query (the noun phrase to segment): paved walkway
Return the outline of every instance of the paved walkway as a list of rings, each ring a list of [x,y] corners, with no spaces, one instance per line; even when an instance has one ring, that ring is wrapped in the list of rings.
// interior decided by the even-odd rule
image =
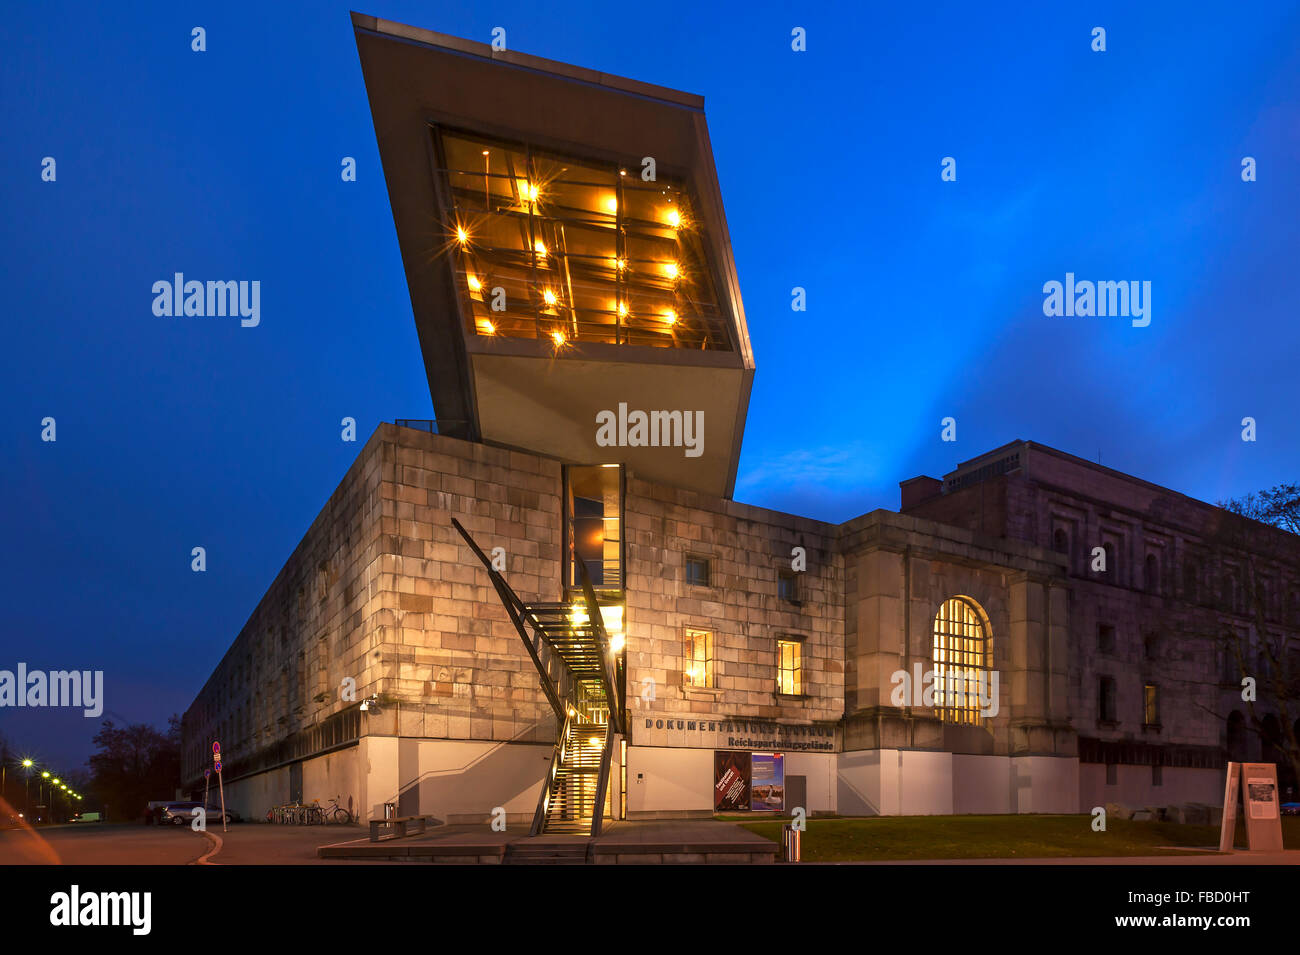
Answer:
[[[602,854],[645,853],[684,855],[753,851],[767,854],[779,848],[776,844],[731,822],[704,820],[626,821],[608,823],[599,837],[576,834],[548,834],[531,838],[522,827],[499,833],[486,824],[440,826],[421,835],[372,843],[368,837],[321,845],[322,855],[334,858],[394,853],[426,856],[430,847],[438,854],[446,854],[458,849],[499,856],[514,843],[533,849],[590,846],[593,852]]]

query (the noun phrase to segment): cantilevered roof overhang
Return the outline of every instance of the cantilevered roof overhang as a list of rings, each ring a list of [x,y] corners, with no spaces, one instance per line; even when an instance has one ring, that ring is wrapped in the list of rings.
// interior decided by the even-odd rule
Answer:
[[[734,486],[754,366],[701,97],[352,13],[354,30],[439,430],[466,438],[548,454],[576,464],[622,463],[648,479],[730,497]],[[572,336],[545,331],[539,317],[537,334],[496,334],[476,285],[455,242],[457,201],[448,184],[442,133],[478,139],[611,165],[640,180],[643,157],[654,157],[659,177],[682,184],[680,195],[690,195],[691,236],[701,284],[707,287],[712,332],[691,338],[686,317],[656,337],[645,331],[584,333],[575,299]],[[703,453],[687,457],[681,448],[598,445],[596,415],[626,410],[704,412]],[[495,172],[480,192],[490,206],[494,189],[514,181]],[[604,317],[625,313],[621,289]],[[648,340],[673,342],[671,348],[644,344]]]

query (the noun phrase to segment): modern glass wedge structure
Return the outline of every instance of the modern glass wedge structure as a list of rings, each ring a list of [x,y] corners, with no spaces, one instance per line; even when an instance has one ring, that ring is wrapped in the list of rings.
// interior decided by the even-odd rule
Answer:
[[[201,788],[214,740],[222,742],[227,800],[254,819],[276,804],[338,798],[365,819],[427,814],[458,823],[505,819],[516,831],[595,833],[613,820],[792,810],[845,814],[1080,812],[1105,803],[1177,807],[1191,816],[1222,799],[1224,760],[1274,759],[1300,725],[1278,704],[1300,640],[1300,551],[1296,537],[1032,441],[1015,441],[957,466],[948,476],[903,481],[900,512],[877,510],[838,525],[749,506],[731,499],[754,367],[700,98],[354,14],[353,24],[437,422],[380,423],[183,718],[185,785]],[[1261,692],[1253,711],[1242,708],[1241,678],[1255,675]]]
[[[572,461],[628,464],[645,474],[726,497],[732,492],[754,364],[700,97],[364,17],[355,18],[357,42],[440,433],[539,452]],[[593,421],[602,410],[617,411],[621,403],[634,411],[703,411],[698,455],[667,455],[634,433],[619,444],[599,444]]]

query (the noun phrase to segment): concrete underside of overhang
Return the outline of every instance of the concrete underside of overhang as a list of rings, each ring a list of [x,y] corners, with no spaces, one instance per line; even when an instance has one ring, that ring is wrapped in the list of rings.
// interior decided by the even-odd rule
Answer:
[[[636,363],[566,358],[560,359],[479,354],[471,356],[479,422],[484,441],[524,449],[581,464],[621,463],[643,478],[728,498],[733,487],[739,440],[747,398],[745,369],[710,366]],[[697,457],[686,456],[686,447],[605,447],[597,444],[597,416],[602,410],[618,415],[621,402],[629,413],[658,411],[703,412],[702,453]]]

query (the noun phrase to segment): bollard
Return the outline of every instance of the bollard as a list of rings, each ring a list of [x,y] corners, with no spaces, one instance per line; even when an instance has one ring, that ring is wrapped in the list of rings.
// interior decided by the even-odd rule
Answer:
[[[799,862],[801,858],[801,831],[792,825],[784,825],[782,833],[783,862]]]

